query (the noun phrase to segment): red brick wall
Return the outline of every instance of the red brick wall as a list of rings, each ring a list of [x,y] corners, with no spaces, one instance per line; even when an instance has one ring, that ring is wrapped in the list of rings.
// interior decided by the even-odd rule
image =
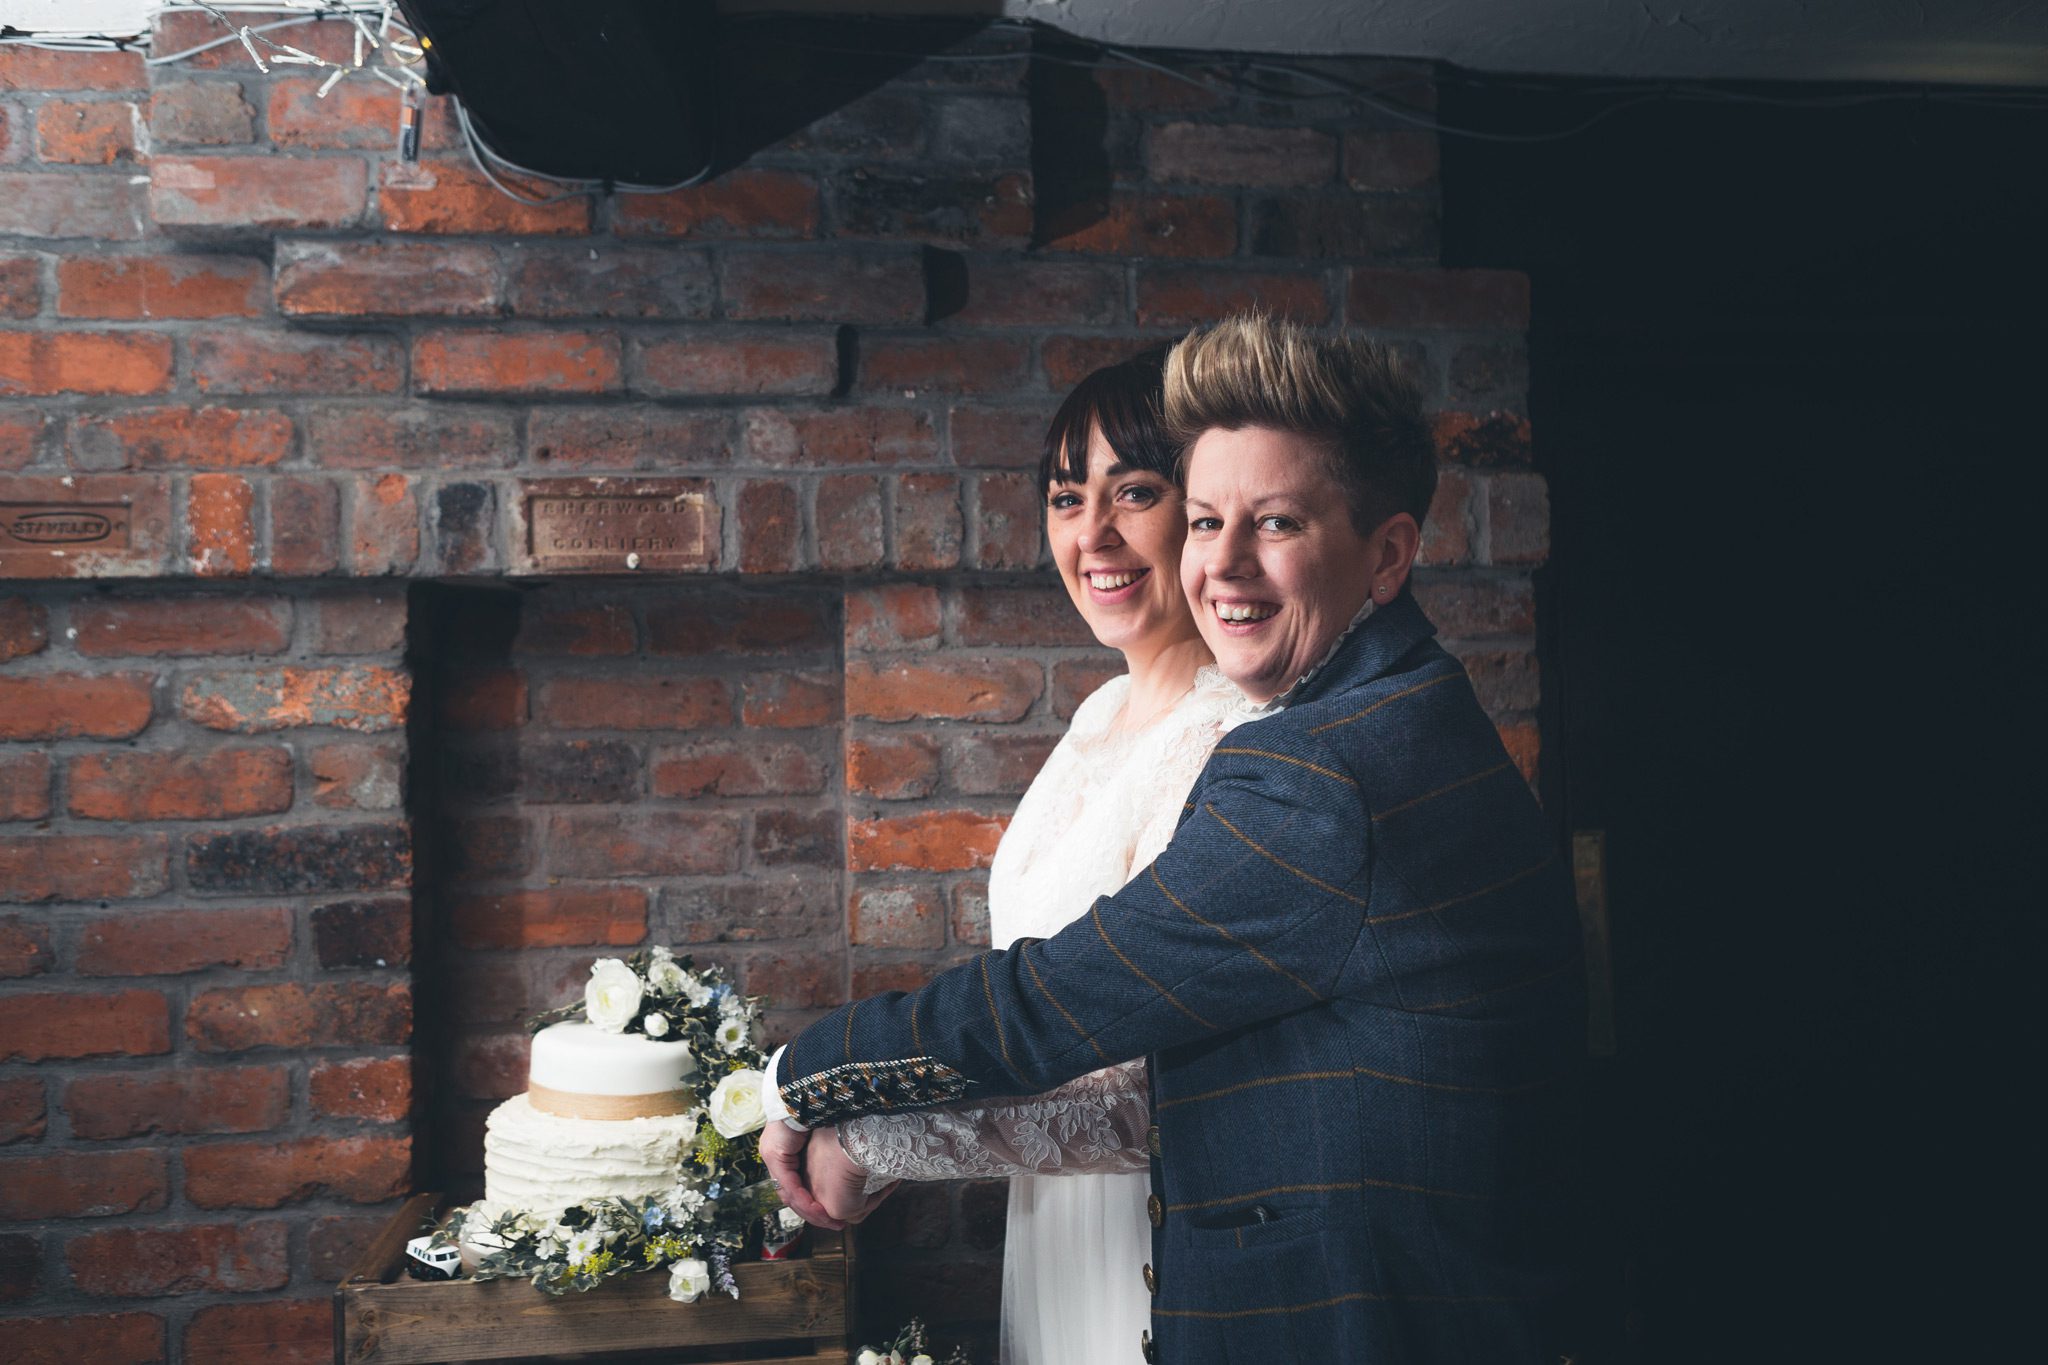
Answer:
[[[126,551],[1,563],[0,677],[0,1307],[10,1355],[325,1359],[325,1291],[400,1189],[473,1171],[478,1117],[520,1081],[519,1012],[560,999],[592,956],[647,940],[687,945],[776,998],[781,1029],[856,993],[915,981],[986,940],[985,863],[1010,808],[1075,704],[1109,668],[1042,569],[1033,462],[1051,408],[1089,368],[1247,304],[1383,336],[1411,359],[1438,416],[1445,465],[1418,590],[1531,772],[1538,755],[1531,572],[1547,551],[1543,482],[1528,469],[1521,277],[1438,267],[1435,141],[1389,118],[1209,92],[1134,69],[1074,74],[1033,115],[1031,65],[1012,40],[982,38],[974,64],[921,63],[696,191],[531,209],[482,185],[436,107],[416,167],[388,155],[394,109],[383,87],[256,73],[236,46],[147,72],[137,57],[0,49],[0,502],[127,499],[134,516]],[[709,575],[531,579],[517,543],[523,480],[632,473],[706,481]],[[871,1313],[987,1311],[999,1262],[1002,1190],[982,1185],[905,1195],[869,1225]],[[1343,71],[1427,107],[1427,70],[1353,61]],[[212,35],[209,19],[166,19],[163,51]]]

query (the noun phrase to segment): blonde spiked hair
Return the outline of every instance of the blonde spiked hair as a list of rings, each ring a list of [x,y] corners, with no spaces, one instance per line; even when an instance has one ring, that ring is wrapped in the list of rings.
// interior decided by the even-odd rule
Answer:
[[[1389,517],[1405,510],[1421,526],[1434,494],[1437,477],[1433,443],[1418,392],[1386,347],[1365,339],[1322,333],[1262,314],[1242,314],[1192,332],[1171,350],[1165,368],[1164,423],[1184,452],[1207,430],[1261,427],[1290,432],[1314,441],[1324,450],[1331,475],[1345,489],[1354,529],[1365,537]]]

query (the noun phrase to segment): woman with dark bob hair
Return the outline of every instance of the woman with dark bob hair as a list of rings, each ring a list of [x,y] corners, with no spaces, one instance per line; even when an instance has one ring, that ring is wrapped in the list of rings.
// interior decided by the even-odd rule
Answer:
[[[1187,527],[1178,475],[1180,449],[1162,427],[1164,347],[1092,373],[1065,399],[1049,429],[1039,467],[1051,555],[1075,609],[1101,644],[1121,651],[1129,669],[1087,698],[1022,800],[994,858],[988,891],[992,943],[1049,937],[1144,867],[1170,839],[1187,791],[1221,735],[1250,712],[1242,694],[1215,671],[1181,590],[1179,565]],[[1147,1211],[1147,1069],[1142,1060],[1085,1075],[1052,1093],[1021,1101],[856,1120],[839,1130],[844,1152],[870,1171],[869,1182],[1011,1176],[1003,1283],[1001,1359],[1008,1365],[1082,1365],[1128,1361],[1149,1320],[1150,1296],[1138,1271],[1152,1259]]]

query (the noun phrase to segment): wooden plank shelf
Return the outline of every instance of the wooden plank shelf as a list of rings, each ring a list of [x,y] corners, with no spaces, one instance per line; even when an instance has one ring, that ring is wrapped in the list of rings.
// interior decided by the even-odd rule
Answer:
[[[686,1306],[667,1299],[668,1276],[660,1270],[625,1276],[584,1293],[548,1296],[523,1279],[419,1281],[404,1276],[404,1244],[438,1219],[448,1204],[444,1195],[423,1192],[398,1210],[334,1293],[336,1365],[404,1365],[409,1362],[501,1361],[570,1358],[623,1362],[648,1352],[676,1365],[740,1362],[751,1365],[811,1365],[848,1360],[855,1261],[850,1238],[813,1228],[804,1237],[809,1253],[787,1261],[741,1263],[733,1268],[742,1295],[737,1301],[715,1291]]]

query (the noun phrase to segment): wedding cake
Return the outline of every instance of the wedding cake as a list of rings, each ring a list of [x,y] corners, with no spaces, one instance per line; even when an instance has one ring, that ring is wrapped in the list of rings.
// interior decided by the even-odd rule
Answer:
[[[497,1207],[550,1212],[595,1197],[642,1198],[669,1190],[697,1137],[701,1110],[692,1084],[698,1065],[688,1042],[603,1030],[587,1022],[561,1022],[541,1029],[533,1038],[527,1091],[504,1102],[488,1116],[485,1138],[485,1203]]]

